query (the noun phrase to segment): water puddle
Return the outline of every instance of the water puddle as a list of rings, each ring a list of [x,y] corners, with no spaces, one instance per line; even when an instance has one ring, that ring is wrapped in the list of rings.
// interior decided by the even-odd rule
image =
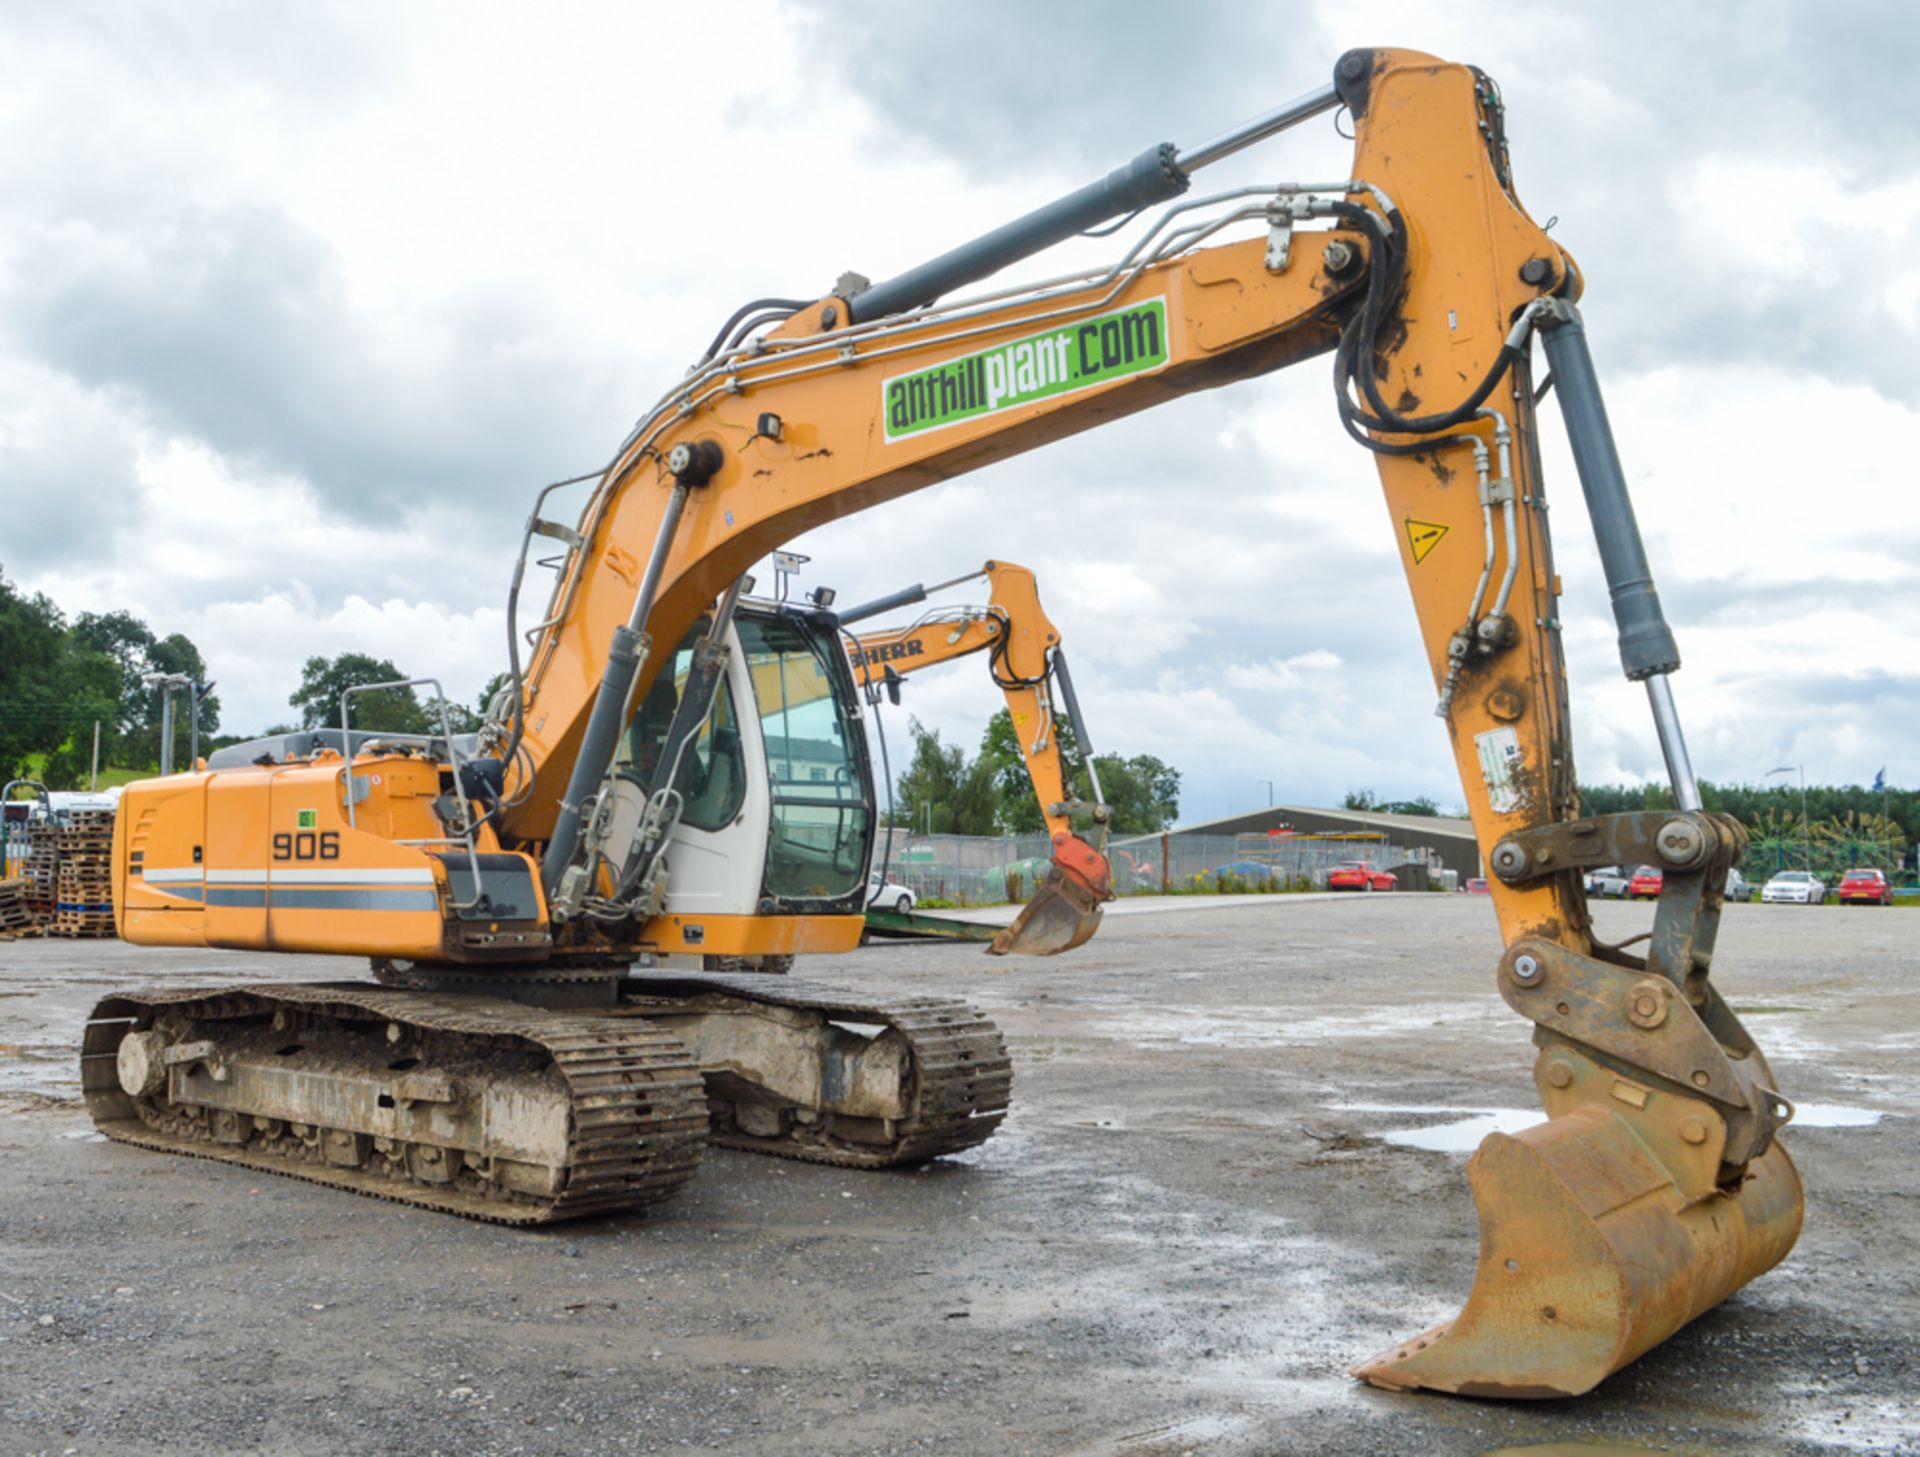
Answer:
[[[1356,1102],[1325,1105],[1332,1111],[1382,1113],[1404,1115],[1457,1115],[1449,1121],[1416,1127],[1384,1130],[1377,1135],[1382,1141],[1400,1146],[1447,1153],[1471,1154],[1490,1133],[1512,1134],[1544,1121],[1544,1114],[1536,1110],[1407,1105]],[[1798,1103],[1791,1128],[1857,1128],[1874,1126],[1890,1115],[1880,1110],[1839,1104]]]
[[[1673,1448],[1621,1444],[1597,1439],[1503,1448],[1487,1451],[1481,1457],[1644,1457],[1648,1454],[1674,1452]]]
[[[1870,1127],[1876,1125],[1889,1115],[1880,1110],[1836,1104],[1814,1103],[1797,1103],[1791,1128],[1837,1128]]]
[[[1106,1029],[1114,1038],[1148,1050],[1184,1046],[1241,1049],[1292,1047],[1360,1039],[1392,1039],[1410,1035],[1429,1035],[1436,1027],[1468,1033],[1505,1034],[1513,1024],[1505,1009],[1490,1001],[1483,1003],[1428,1003],[1328,1015],[1302,1017],[1252,1009],[1227,1013],[1177,1007],[1133,1008],[1105,1019]]]
[[[77,1050],[67,1043],[0,1043],[0,1094],[12,1095],[42,1093],[51,1089],[79,1087]]]
[[[73,1049],[61,1043],[0,1043],[0,1059],[32,1061],[63,1061],[73,1056]]]

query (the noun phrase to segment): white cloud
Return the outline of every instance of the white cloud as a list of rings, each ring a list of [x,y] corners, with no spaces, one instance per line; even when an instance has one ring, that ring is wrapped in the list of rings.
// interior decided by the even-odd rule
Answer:
[[[1056,194],[1162,137],[1184,142],[1319,80],[1341,45],[1379,36],[1484,64],[1505,86],[1519,185],[1538,217],[1557,213],[1590,281],[1585,307],[1653,560],[1687,660],[1676,686],[1703,775],[1739,779],[1803,758],[1815,778],[1863,778],[1904,754],[1920,635],[1903,451],[1920,397],[1920,286],[1912,269],[1920,185],[1904,111],[1877,102],[1905,83],[1816,6],[1773,5],[1702,75],[1699,20],[1659,7],[1560,7],[1512,28],[1489,6],[1206,7],[1207,48],[1146,62],[1183,83],[1115,89],[1089,108],[986,66],[1014,24],[1044,35],[1070,76],[1099,74],[1136,26],[983,10],[964,27],[896,28],[875,53],[859,11],[828,15],[855,67],[836,73],[812,5],[761,3],[718,10],[620,6],[333,8],[265,18],[252,6],[12,14],[0,34],[0,413],[0,563],[71,611],[125,608],[200,643],[235,728],[282,719],[305,656],[367,650],[470,698],[502,659],[504,582],[534,486],[596,464],[745,296],[819,292],[846,267],[884,277]],[[1194,818],[1254,803],[1267,777],[1287,799],[1332,799],[1348,788],[1459,798],[1372,464],[1338,432],[1319,363],[1136,417],[809,533],[795,544],[846,603],[1001,556],[1036,568],[1102,748],[1155,753],[1184,769]],[[1621,682],[1577,488],[1550,404],[1542,415],[1584,778],[1653,777],[1660,767],[1640,690]],[[998,695],[967,666],[914,680],[907,708],[971,746]],[[1320,126],[1221,168],[1223,183],[1338,168],[1344,144]],[[1012,122],[963,132],[937,123],[999,98]],[[1064,258],[1107,260],[1111,243],[1078,243]]]

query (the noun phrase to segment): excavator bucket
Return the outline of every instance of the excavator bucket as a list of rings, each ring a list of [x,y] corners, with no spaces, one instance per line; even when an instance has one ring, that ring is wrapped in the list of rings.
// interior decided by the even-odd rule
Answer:
[[[1105,856],[1076,835],[1056,834],[1053,868],[1014,921],[997,935],[988,948],[989,955],[1055,955],[1075,948],[1090,940],[1101,920],[1101,902],[1112,898],[1110,870]]]
[[[1699,1159],[1718,1159],[1719,1143],[1688,1100],[1673,1100],[1674,1117],[1654,1119],[1658,1106],[1619,1111],[1589,1103],[1514,1135],[1489,1135],[1468,1163],[1482,1240],[1478,1273],[1465,1307],[1456,1318],[1355,1366],[1351,1374],[1381,1388],[1433,1390],[1481,1398],[1538,1399],[1580,1395],[1779,1262],[1796,1240],[1804,1211],[1799,1177],[1785,1150],[1776,1141],[1731,1189],[1714,1184],[1712,1163],[1701,1181]],[[1631,1097],[1664,1095],[1632,1086]]]
[[[989,954],[1053,955],[1079,947],[1092,937],[1102,917],[1099,901],[1085,886],[1056,866],[1011,924],[997,934],[988,949]]]

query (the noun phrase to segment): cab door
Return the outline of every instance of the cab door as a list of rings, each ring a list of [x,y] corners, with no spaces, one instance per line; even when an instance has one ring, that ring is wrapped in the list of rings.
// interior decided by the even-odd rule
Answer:
[[[667,848],[668,883],[666,912],[679,916],[750,915],[757,912],[770,815],[770,796],[765,774],[754,770],[761,762],[752,678],[741,653],[737,629],[730,636],[728,666],[706,724],[688,747],[674,785],[683,797],[680,819]],[[655,766],[646,760],[664,742],[666,727],[691,667],[693,642],[708,629],[703,621],[690,633],[662,680],[673,683],[672,694],[657,689],[638,712],[627,750],[632,767],[650,780]]]

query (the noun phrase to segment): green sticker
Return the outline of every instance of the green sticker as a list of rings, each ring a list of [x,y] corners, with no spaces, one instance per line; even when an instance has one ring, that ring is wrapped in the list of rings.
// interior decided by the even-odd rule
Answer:
[[[297,813],[297,828],[301,830],[317,829],[318,819],[317,809],[299,809]]]
[[[1170,359],[1165,299],[1155,298],[1118,311],[1079,320],[882,382],[882,397],[886,439],[891,442],[1160,367]]]

